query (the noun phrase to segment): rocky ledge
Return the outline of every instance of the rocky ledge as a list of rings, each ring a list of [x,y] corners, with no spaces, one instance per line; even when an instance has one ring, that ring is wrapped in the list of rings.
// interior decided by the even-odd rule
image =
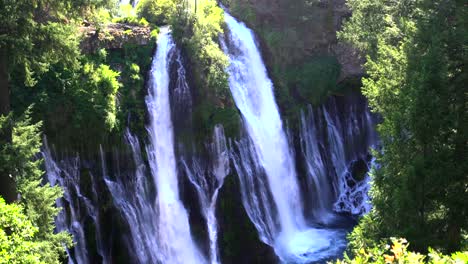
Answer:
[[[100,48],[109,49],[122,49],[126,44],[135,45],[148,45],[151,39],[151,31],[150,27],[137,26],[118,23],[111,23],[102,29],[98,29],[92,25],[80,27],[80,31],[84,36],[84,37],[80,44],[82,51],[86,53],[93,53]]]

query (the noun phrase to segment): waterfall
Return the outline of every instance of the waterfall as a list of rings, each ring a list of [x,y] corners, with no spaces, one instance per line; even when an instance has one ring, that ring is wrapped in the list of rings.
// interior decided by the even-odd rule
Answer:
[[[158,248],[164,263],[205,263],[206,261],[194,242],[191,235],[189,221],[187,212],[179,197],[178,178],[174,148],[174,139],[169,96],[169,61],[175,49],[175,45],[167,28],[162,28],[157,43],[158,48],[152,64],[149,86],[149,93],[146,99],[149,114],[150,122],[147,128],[150,144],[146,147],[151,171],[157,189],[156,209],[157,213],[156,222],[157,226]]]
[[[271,80],[269,80],[251,31],[228,14],[225,14],[230,33],[228,41],[232,41],[224,46],[225,52],[229,55],[231,64],[228,70],[230,74],[229,82],[235,102],[241,112],[244,119],[247,131],[254,145],[255,152],[267,175],[269,187],[273,195],[274,203],[277,208],[281,231],[286,236],[292,233],[304,224],[301,204],[293,159],[274,98]],[[235,48],[230,48],[232,44]]]
[[[330,222],[333,218],[331,211],[334,200],[334,195],[328,176],[327,164],[323,152],[325,148],[321,142],[320,133],[318,126],[323,123],[322,119],[316,117],[313,112],[313,109],[309,105],[309,113],[307,116],[303,111],[301,114],[301,123],[300,138],[302,154],[304,158],[304,162],[306,166],[307,177],[306,177],[308,189],[308,197],[314,202],[313,213],[314,218],[319,222],[325,224]]]
[[[338,212],[348,212],[357,215],[367,213],[370,209],[368,193],[370,184],[368,184],[369,178],[367,173],[361,181],[355,180],[350,169],[354,163],[361,161],[365,163],[365,171],[370,171],[373,160],[367,161],[368,148],[376,146],[377,142],[374,126],[375,122],[371,117],[367,104],[352,101],[345,104],[346,110],[342,119],[336,114],[332,117],[325,107],[323,112],[327,126],[328,141],[332,159],[332,163],[336,174],[335,185],[335,189],[338,196],[334,205],[334,210]],[[331,111],[337,112],[336,102],[332,98],[330,106]],[[358,109],[358,106],[364,106],[364,109]]]
[[[225,13],[226,21],[229,32],[222,41],[222,47],[230,59],[230,65],[228,71],[230,75],[229,82],[233,98],[243,117],[245,128],[249,138],[237,143],[240,155],[234,162],[238,170],[243,196],[243,202],[249,215],[264,242],[273,246],[277,255],[285,262],[305,263],[318,260],[340,251],[345,243],[343,231],[338,230],[331,230],[308,227],[304,218],[300,191],[298,185],[294,159],[288,142],[274,97],[272,83],[268,76],[253,34],[244,24],[237,21],[229,14]],[[268,186],[268,190],[262,186],[261,180],[255,179],[265,175]],[[259,202],[259,198],[267,203]],[[248,147],[249,142],[254,145]],[[256,173],[264,171],[260,175]]]
[[[184,159],[182,162],[190,181],[194,186],[196,188],[203,215],[206,221],[210,243],[210,258],[212,264],[219,264],[220,262],[217,244],[218,230],[218,226],[216,216],[216,204],[219,191],[223,184],[225,178],[230,172],[229,154],[224,133],[223,126],[217,125],[214,129],[212,144],[208,145],[211,158],[210,157],[211,163],[208,168],[204,168],[200,160],[194,158],[190,167]]]
[[[274,247],[275,236],[279,233],[277,224],[273,216],[276,215],[276,208],[274,207],[266,177],[264,177],[265,172],[255,152],[254,146],[250,138],[246,137],[236,142],[231,147],[231,158],[240,181],[240,187],[242,202],[250,219],[255,226],[259,234],[260,239],[265,243]]]
[[[154,205],[154,198],[150,193],[150,183],[146,177],[147,173],[147,169],[141,156],[140,144],[137,138],[131,134],[128,129],[125,135],[126,142],[130,146],[135,167],[134,173],[126,177],[117,171],[115,177],[115,181],[111,180],[107,172],[104,154],[101,148],[101,163],[105,182],[112,196],[115,207],[119,209],[129,228],[130,235],[126,242],[131,249],[135,262],[140,263],[154,263],[162,258],[157,250],[158,246],[157,235],[157,230],[154,222],[157,214]]]
[[[112,195],[114,204],[121,212],[128,226],[130,234],[127,244],[132,249],[136,263],[168,263],[172,264],[185,263],[207,263],[206,259],[200,252],[191,235],[188,214],[179,196],[179,185],[174,146],[174,135],[171,115],[169,87],[170,83],[170,66],[174,59],[180,62],[180,57],[170,34],[169,28],[162,28],[158,38],[157,51],[153,59],[148,87],[148,93],[146,100],[149,116],[149,123],[147,127],[149,143],[146,147],[149,166],[149,171],[141,156],[140,142],[127,129],[126,140],[131,149],[135,167],[134,175],[127,177],[123,175],[114,175],[115,180],[110,179],[105,170],[105,161],[102,153],[103,174],[106,175],[105,181]],[[185,93],[187,89],[185,80],[185,71],[179,63],[177,68],[179,75],[176,85],[176,93]],[[147,176],[152,175],[152,182]],[[156,195],[151,192],[154,188]]]
[[[109,263],[107,252],[104,245],[99,221],[99,210],[97,210],[97,193],[94,175],[90,174],[91,180],[93,197],[91,200],[83,194],[80,188],[80,159],[77,157],[58,163],[54,160],[46,138],[44,138],[42,155],[44,159],[47,179],[52,186],[58,185],[63,189],[64,193],[63,197],[56,200],[57,207],[62,209],[55,220],[57,231],[67,231],[72,234],[75,244],[72,250],[66,249],[68,256],[68,263],[84,263],[82,264],[90,263],[90,257],[88,253],[84,228],[84,223],[87,216],[91,217],[95,227],[95,239],[98,253],[101,257],[102,263]],[[81,208],[84,208],[84,213]]]
[[[285,131],[274,96],[273,88],[251,30],[226,13],[226,21],[229,31],[221,40],[223,50],[229,57],[231,63],[228,68],[230,88],[236,105],[242,114],[243,134],[238,140],[227,142],[222,125],[215,126],[211,140],[206,145],[206,155],[197,156],[194,144],[189,152],[182,151],[192,136],[192,98],[181,56],[167,28],[162,28],[158,38],[157,51],[153,58],[146,100],[149,122],[147,126],[148,142],[146,149],[148,164],[143,157],[142,144],[128,129],[124,134],[135,167],[121,173],[119,163],[108,172],[105,151],[100,147],[100,161],[103,183],[90,172],[90,181],[80,182],[82,165],[79,156],[56,163],[45,139],[43,153],[48,180],[53,185],[59,184],[64,190],[64,197],[57,200],[57,206],[65,209],[56,218],[57,231],[69,231],[74,237],[75,247],[67,250],[69,263],[94,263],[98,259],[107,264],[114,261],[101,231],[98,182],[108,189],[118,216],[117,224],[123,222],[122,239],[127,245],[132,263],[220,263],[216,209],[219,193],[230,170],[230,160],[239,177],[241,201],[261,240],[272,247],[283,263],[308,263],[327,260],[341,254],[346,244],[345,235],[347,230],[336,227],[337,211],[358,215],[369,211],[368,196],[369,178],[366,174],[361,181],[353,177],[354,167],[364,165],[368,171],[373,162],[368,155],[367,148],[376,142],[371,114],[357,107],[361,103],[337,104],[334,98],[319,108],[310,108],[302,113],[297,156],[292,147],[293,137]],[[203,255],[192,237],[188,211],[181,200],[179,176],[184,172],[197,193],[202,215],[206,221],[209,243],[209,259]],[[95,225],[94,237],[99,258],[88,248],[89,222]],[[296,158],[304,160],[304,176],[296,172]],[[307,192],[302,196],[298,178],[304,178]],[[83,188],[88,197],[79,189],[84,183],[92,188]],[[312,203],[311,210],[307,209],[307,203]],[[171,74],[177,74],[177,78],[171,78]],[[196,214],[191,217],[198,220]]]
[[[363,166],[362,171],[369,171],[373,162],[369,157],[369,148],[377,146],[377,138],[374,127],[375,123],[364,100],[356,100],[352,95],[340,104],[343,109],[338,109],[336,99],[332,97],[322,106],[314,109],[309,105],[307,113],[302,112],[301,119],[301,133],[300,133],[302,154],[306,165],[308,185],[308,192],[316,202],[314,208],[314,217],[322,223],[330,220],[330,211],[350,213],[356,215],[364,214],[370,210],[368,193],[369,189],[369,178],[367,174],[360,180],[355,179],[351,170],[358,162]],[[323,215],[327,217],[322,219]]]

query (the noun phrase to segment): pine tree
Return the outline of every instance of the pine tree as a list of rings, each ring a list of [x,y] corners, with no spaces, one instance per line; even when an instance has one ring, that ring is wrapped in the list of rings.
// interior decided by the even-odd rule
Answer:
[[[41,144],[40,122],[32,125],[29,110],[13,125],[11,143],[3,144],[0,150],[0,171],[10,171],[17,181],[18,190],[21,198],[18,204],[6,204],[2,197],[0,197],[0,263],[60,263],[60,258],[65,254],[64,246],[71,246],[71,236],[65,232],[54,234],[54,219],[61,209],[55,207],[55,202],[63,193],[59,186],[51,187],[48,183],[43,185],[42,181],[44,172],[41,170],[42,160],[37,158]],[[0,116],[0,130],[5,127],[5,122],[13,122]]]

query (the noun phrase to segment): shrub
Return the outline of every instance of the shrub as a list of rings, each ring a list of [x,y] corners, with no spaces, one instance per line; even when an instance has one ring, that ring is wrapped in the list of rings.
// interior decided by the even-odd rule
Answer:
[[[170,17],[173,13],[175,9],[175,4],[173,0],[141,0],[137,6],[137,13],[140,18],[145,18],[149,23],[157,25],[163,25],[169,23]]]
[[[408,251],[409,244],[405,239],[399,238],[401,239],[391,238],[391,245],[385,244],[370,248],[362,248],[356,252],[352,259],[347,256],[342,260],[335,261],[338,264],[355,264],[376,263],[383,264],[396,263],[421,264],[425,263],[436,264],[440,264],[444,263],[449,264],[457,264],[468,263],[468,252],[457,252],[450,255],[444,255],[432,249],[429,249],[429,253],[425,255],[419,253]]]

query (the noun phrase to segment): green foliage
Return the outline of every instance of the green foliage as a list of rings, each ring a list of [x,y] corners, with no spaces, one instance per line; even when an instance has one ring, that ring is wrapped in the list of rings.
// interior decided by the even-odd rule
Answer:
[[[4,200],[0,196],[0,263],[45,263],[46,256],[40,255],[45,253],[40,242],[38,241],[34,241],[34,237],[37,232],[37,230],[31,222],[23,213],[23,209],[20,205],[16,204],[7,205]]]
[[[30,109],[14,124],[11,143],[3,144],[0,150],[0,170],[10,171],[17,184],[21,197],[20,204],[7,205],[0,196],[0,263],[59,263],[65,252],[64,246],[71,246],[71,237],[65,233],[54,234],[54,219],[60,210],[55,207],[55,201],[63,194],[58,186],[52,187],[48,184],[42,185],[43,172],[40,168],[42,160],[37,160],[36,156],[40,150],[41,142],[40,130],[41,123],[31,124]],[[2,116],[0,120],[0,130],[5,129],[7,122],[13,122]]]
[[[72,66],[60,63],[53,65],[47,73],[43,74],[33,89],[24,86],[20,83],[21,79],[13,79],[12,86],[12,99],[16,111],[23,111],[30,104],[34,103],[34,116],[36,120],[44,120],[46,133],[50,135],[52,141],[58,143],[64,147],[69,146],[77,147],[81,144],[93,144],[106,136],[112,131],[119,127],[118,112],[118,92],[122,85],[118,81],[119,73],[113,70],[106,64],[99,62],[99,57],[106,56],[105,52],[100,51],[97,55],[96,61],[80,57],[75,58],[75,62]],[[85,142],[81,140],[85,135],[90,139]]]
[[[215,1],[207,0],[200,3],[198,7],[198,12],[194,14],[186,14],[189,18],[189,24],[185,25],[189,29],[182,32],[177,31],[184,19],[180,17],[174,17],[172,23],[175,30],[174,34],[186,49],[191,63],[193,66],[199,87],[204,89],[204,93],[214,99],[214,97],[222,101],[227,100],[229,96],[228,77],[225,70],[228,65],[228,59],[221,49],[217,42],[219,34],[223,33],[224,18],[222,9],[217,6]]]
[[[106,59],[106,63],[116,66],[121,73],[119,81],[122,85],[119,91],[119,103],[117,107],[117,117],[119,124],[117,130],[119,134],[123,132],[125,127],[129,127],[132,131],[140,136],[145,135],[145,111],[146,107],[143,100],[146,90],[144,89],[145,81],[145,75],[149,70],[151,63],[153,50],[155,45],[139,46],[126,44],[123,49],[110,51]],[[158,30],[153,30],[156,34]]]
[[[364,244],[394,235],[406,237],[413,242],[412,246],[420,250],[432,246],[452,252],[461,248],[464,239],[462,235],[468,229],[467,210],[464,204],[467,198],[466,179],[467,164],[465,159],[467,151],[467,117],[466,101],[468,93],[466,89],[467,75],[462,71],[466,55],[463,50],[467,42],[466,22],[467,12],[459,1],[436,1],[417,0],[413,1],[348,1],[349,6],[354,12],[350,20],[346,23],[340,37],[350,42],[367,54],[366,70],[369,76],[363,80],[363,90],[373,110],[384,118],[378,129],[382,142],[383,152],[375,153],[380,169],[374,172],[372,195],[374,210],[369,217],[364,218],[352,236]]]
[[[111,10],[102,8],[101,8],[94,12],[93,12],[91,16],[89,18],[91,25],[95,27],[98,30],[104,30],[106,25],[110,23],[112,19],[112,15]]]
[[[104,122],[107,130],[112,130],[116,125],[116,97],[120,84],[117,79],[120,73],[111,70],[109,66],[101,64],[97,65],[90,63],[85,63],[83,67],[83,73],[88,79],[84,86],[88,89],[78,92],[87,93],[81,97],[90,99],[94,110],[100,116],[104,117]]]
[[[112,22],[117,23],[122,23],[135,26],[142,26],[144,27],[149,26],[149,23],[144,17],[140,18],[137,16],[136,12],[132,6],[132,5],[128,4],[126,5],[121,5],[120,8],[119,16],[115,17],[112,21]]]
[[[23,81],[26,86],[34,86],[37,76],[47,71],[51,65],[59,61],[64,62],[73,62],[78,53],[77,25],[81,17],[89,15],[89,10],[106,5],[108,1],[98,0],[86,1],[58,0],[48,1],[45,3],[38,1],[19,0],[17,1],[3,1],[0,17],[2,24],[0,31],[0,51],[5,52],[8,59],[7,63],[9,72],[20,67]]]
[[[335,57],[316,57],[309,60],[304,64],[294,67],[289,71],[288,81],[288,86],[295,88],[302,100],[316,104],[320,103],[325,98],[334,91],[337,87],[336,83],[340,73],[340,66]]]
[[[137,6],[137,10],[138,16],[146,19],[150,23],[156,25],[164,25],[169,23],[170,19],[174,12],[176,7],[174,0],[140,0]]]
[[[103,131],[110,131],[118,125],[117,115],[117,90],[119,86],[116,73],[107,66],[87,61],[80,55],[78,29],[83,19],[93,22],[100,21],[94,25],[99,29],[109,20],[110,14],[108,10],[100,9],[104,7],[110,7],[115,1],[99,0],[89,1],[32,1],[6,1],[3,7],[9,12],[2,12],[1,17],[5,24],[0,31],[0,63],[7,64],[6,71],[7,80],[7,84],[0,87],[3,95],[5,88],[12,97],[12,104],[17,112],[22,112],[34,102],[34,120],[45,120],[45,131],[53,137],[59,137],[70,142],[78,143],[85,134],[97,139],[97,135]],[[81,135],[77,135],[79,130]]]
[[[238,121],[239,117],[237,110],[234,105],[231,96],[228,84],[228,76],[226,70],[229,62],[227,57],[221,49],[218,42],[218,36],[223,33],[224,21],[224,13],[222,9],[217,6],[216,1],[212,0],[201,1],[197,3],[196,11],[194,3],[176,0],[176,10],[171,19],[171,25],[174,37],[181,46],[187,57],[191,72],[197,92],[195,100],[198,101],[194,110],[194,116],[195,123],[199,126],[197,130],[203,137],[209,134],[217,123],[223,124],[226,130],[228,135],[237,135],[239,127]]]
[[[353,258],[345,256],[344,260],[339,260],[334,263],[341,264],[360,264],[371,263],[382,264],[401,263],[422,264],[426,263],[433,264],[460,264],[468,262],[468,252],[456,252],[449,256],[443,255],[435,250],[429,249],[429,255],[424,255],[407,250],[409,245],[405,239],[399,239],[391,238],[392,244],[390,245],[384,243],[371,248],[361,248],[353,253]]]
[[[72,45],[75,52],[73,56],[51,61],[45,72],[35,78],[33,88],[24,86],[24,69],[20,67],[13,67],[10,82],[12,102],[16,111],[23,112],[29,105],[34,104],[34,120],[44,120],[44,129],[50,140],[62,148],[82,149],[84,147],[88,150],[95,148],[97,144],[107,141],[111,135],[117,139],[127,125],[136,131],[144,131],[144,103],[142,99],[144,95],[144,74],[148,71],[154,47],[154,43],[144,46],[123,43],[123,49],[108,50],[100,49],[94,54],[82,55],[79,51],[77,42]],[[92,13],[99,14],[104,13],[108,17],[109,11]],[[157,36],[158,28],[153,31],[153,37]],[[131,12],[123,13],[128,17]],[[87,140],[83,141],[84,136]]]

